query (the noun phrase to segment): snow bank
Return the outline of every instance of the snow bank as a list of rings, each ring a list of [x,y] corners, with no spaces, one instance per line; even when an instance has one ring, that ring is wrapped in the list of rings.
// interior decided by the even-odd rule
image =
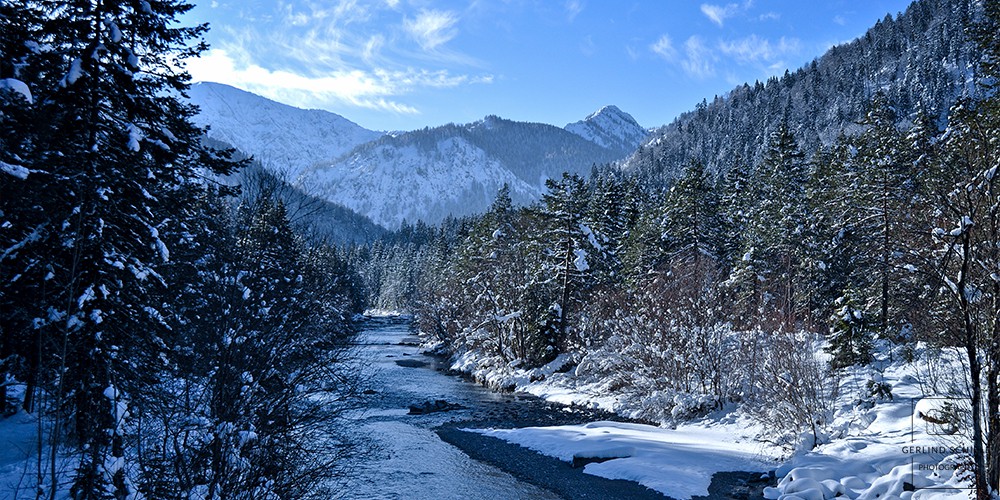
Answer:
[[[883,499],[968,498],[971,489],[968,449],[967,399],[946,396],[964,385],[960,353],[915,346],[912,363],[903,361],[899,347],[883,343],[876,348],[876,361],[870,366],[848,368],[840,372],[839,388],[832,419],[820,432],[822,441],[815,449],[800,448],[791,455],[774,444],[774,430],[763,429],[735,405],[699,419],[677,424],[676,430],[601,422],[586,425],[486,431],[486,433],[567,461],[586,458],[614,458],[605,462],[588,464],[584,471],[605,477],[632,480],[676,498],[706,494],[712,473],[730,470],[773,470],[779,482],[765,491],[768,499]],[[471,374],[476,380],[490,386],[526,392],[554,402],[600,408],[633,418],[651,418],[665,427],[700,413],[686,410],[701,408],[698,395],[655,390],[630,374],[593,374],[581,357],[565,354],[541,368],[529,369],[481,353],[467,352],[454,358],[453,368]],[[680,409],[676,415],[664,408]]]
[[[717,472],[767,470],[774,467],[776,457],[760,444],[746,437],[738,438],[733,426],[681,426],[674,430],[647,425],[612,422],[596,422],[583,425],[496,430],[466,429],[505,440],[571,463],[586,459],[596,459],[584,467],[584,472],[605,478],[631,480],[671,497],[681,499],[699,495],[707,495],[712,476]]]
[[[33,103],[32,95],[28,86],[23,81],[11,78],[7,78],[5,79],[0,79],[0,90],[9,90],[22,96],[29,104]]]
[[[958,380],[949,380],[941,374],[953,377],[963,373],[958,357],[949,352],[935,353],[923,352],[915,363],[895,362],[850,369],[841,386],[844,393],[832,427],[838,435],[831,442],[793,457],[775,471],[780,480],[776,487],[765,490],[765,497],[774,500],[847,498],[852,499],[889,499],[970,498],[971,486],[969,442],[961,430],[961,407],[968,404],[963,398],[928,394],[930,386],[945,387]],[[879,378],[891,387],[892,399],[868,403],[855,400],[863,381]]]

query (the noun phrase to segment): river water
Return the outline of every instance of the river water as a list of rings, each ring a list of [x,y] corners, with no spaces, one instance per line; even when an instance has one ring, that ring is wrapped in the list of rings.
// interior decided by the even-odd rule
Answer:
[[[524,398],[515,395],[495,393],[437,370],[438,359],[421,353],[407,320],[395,318],[375,318],[368,320],[357,341],[356,356],[364,368],[363,384],[367,389],[365,409],[348,414],[349,434],[354,438],[366,442],[365,451],[351,461],[347,470],[347,483],[341,490],[344,498],[385,499],[507,499],[511,498],[540,499],[561,498],[552,493],[522,481],[497,468],[472,459],[457,448],[441,440],[433,429],[449,422],[477,419],[484,415],[505,413],[502,409],[514,405],[520,408]],[[420,415],[408,415],[408,406],[435,400],[444,400],[466,408]]]

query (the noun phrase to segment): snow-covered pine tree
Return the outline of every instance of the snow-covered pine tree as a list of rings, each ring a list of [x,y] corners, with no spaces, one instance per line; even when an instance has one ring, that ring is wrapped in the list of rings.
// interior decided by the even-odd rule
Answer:
[[[912,168],[905,164],[903,135],[896,126],[897,116],[885,93],[877,92],[872,100],[870,108],[861,124],[867,127],[854,141],[858,152],[854,160],[858,166],[856,186],[851,193],[850,224],[860,246],[860,254],[870,261],[862,264],[866,275],[854,277],[855,284],[864,284],[866,300],[878,313],[876,329],[880,335],[894,337],[888,329],[899,323],[898,308],[893,302],[900,279],[902,244],[907,228],[903,225],[905,211],[909,208],[915,192],[915,184],[912,178]]]
[[[81,452],[71,489],[74,498],[124,497],[134,490],[125,480],[124,434],[127,401],[151,382],[142,368],[161,351],[164,319],[153,291],[165,284],[156,269],[170,257],[162,236],[165,216],[159,206],[166,195],[197,177],[202,167],[225,173],[233,164],[216,160],[199,142],[201,131],[189,122],[195,110],[181,100],[190,78],[180,69],[184,60],[204,48],[197,40],[206,27],[176,27],[177,18],[192,6],[175,0],[151,2],[66,0],[14,4],[15,15],[31,26],[17,32],[31,71],[22,80],[32,97],[31,148],[22,152],[20,165],[30,172],[32,205],[46,220],[18,219],[13,225],[38,223],[32,244],[22,247],[19,261],[29,266],[35,287],[20,297],[24,304],[36,304],[31,326],[36,334],[34,357],[59,413],[54,433],[67,433]],[[39,485],[42,492],[55,489],[59,480],[52,466],[48,485]],[[4,42],[5,51],[17,46]]]
[[[683,175],[668,192],[660,225],[670,273],[668,280],[677,288],[679,303],[675,304],[677,313],[690,317],[690,327],[700,329],[707,327],[711,316],[710,305],[716,302],[724,234],[719,198],[714,185],[700,161],[692,160],[685,170]]]
[[[37,332],[31,327],[32,319],[39,316],[42,310],[30,297],[37,297],[46,272],[36,247],[48,218],[41,206],[34,202],[38,187],[44,179],[30,171],[36,123],[35,102],[27,83],[37,79],[52,58],[43,58],[26,42],[39,39],[40,14],[36,8],[9,2],[0,3],[0,416],[16,410],[17,402],[8,402],[7,387],[11,378],[27,381],[33,389],[36,380],[38,356],[30,356]],[[31,412],[33,390],[29,390],[20,406]]]
[[[858,364],[865,364],[872,360],[873,340],[863,305],[856,297],[856,292],[847,289],[842,296],[836,300],[834,313],[830,319],[831,325],[829,341],[826,351],[832,355],[830,362],[831,368],[838,369]]]
[[[591,248],[583,218],[587,207],[587,188],[582,178],[577,175],[566,174],[559,180],[546,180],[547,191],[542,198],[545,227],[539,241],[543,248],[544,262],[541,270],[542,280],[551,292],[551,306],[544,322],[548,346],[552,357],[570,347],[571,320],[578,310],[588,288],[591,275],[587,255]]]
[[[1000,167],[1000,76],[1000,1],[983,2],[983,17],[970,31],[981,49],[979,89],[983,97],[975,102],[961,98],[950,111],[948,126],[942,137],[939,171],[952,177],[951,189],[941,192],[940,211],[932,215],[937,226],[932,232],[936,246],[932,256],[941,290],[941,310],[938,317],[947,336],[945,342],[962,346],[966,355],[972,422],[972,443],[977,499],[993,498],[1000,489],[1000,280],[1000,194],[997,172]]]
[[[783,329],[794,329],[802,318],[806,302],[802,296],[801,264],[805,258],[806,250],[804,237],[806,225],[809,219],[805,192],[808,179],[808,164],[786,122],[782,122],[772,134],[761,166],[757,169],[761,185],[759,201],[753,209],[744,241],[743,258],[738,261],[736,275],[747,281],[764,277],[764,300],[773,302],[771,308],[778,316],[763,320],[774,322]]]

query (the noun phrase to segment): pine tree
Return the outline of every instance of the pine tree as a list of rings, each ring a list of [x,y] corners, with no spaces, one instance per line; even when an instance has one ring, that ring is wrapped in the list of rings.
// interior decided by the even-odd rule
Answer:
[[[862,254],[873,261],[860,264],[872,278],[866,293],[869,301],[878,312],[877,331],[883,336],[888,334],[897,309],[892,302],[899,279],[898,270],[902,267],[898,257],[902,253],[901,243],[904,235],[903,216],[915,193],[914,182],[910,175],[912,169],[905,165],[902,144],[903,136],[896,126],[896,115],[886,95],[880,92],[873,97],[871,107],[862,122],[867,128],[855,141],[857,149],[858,181],[852,197],[853,208],[850,212],[852,229],[858,236]],[[864,283],[865,276],[857,276],[856,283]]]
[[[834,303],[836,308],[830,320],[831,324],[829,345],[825,350],[833,356],[830,361],[832,369],[838,369],[858,364],[865,364],[872,360],[873,345],[870,331],[868,327],[866,315],[852,291],[848,290]]]
[[[30,148],[20,152],[18,164],[31,173],[19,196],[32,195],[32,211],[45,214],[44,220],[18,216],[21,234],[35,234],[32,245],[23,247],[18,261],[31,267],[25,278],[36,284],[21,297],[31,308],[36,352],[44,353],[33,372],[42,373],[61,413],[55,424],[57,434],[66,430],[81,452],[71,491],[75,498],[125,497],[131,490],[124,477],[125,409],[130,398],[142,394],[151,381],[143,367],[157,359],[165,326],[161,304],[154,300],[155,290],[165,285],[157,268],[170,259],[163,233],[165,215],[160,206],[176,189],[196,179],[201,168],[226,173],[233,165],[200,146],[200,131],[189,122],[195,110],[181,100],[190,78],[176,67],[204,47],[195,41],[206,28],[177,28],[173,23],[192,6],[179,1],[143,2],[71,0],[24,4],[15,14],[29,26],[4,41],[4,63],[19,42],[26,61],[21,71],[34,102],[29,109],[32,121]],[[54,466],[48,488],[57,486]]]
[[[735,271],[749,281],[760,275],[769,289],[768,294],[776,302],[773,308],[779,317],[765,319],[775,321],[783,328],[795,328],[807,304],[804,297],[800,269],[806,255],[804,237],[809,216],[806,189],[808,178],[808,165],[787,123],[782,123],[772,135],[763,162],[758,170],[761,184],[760,201],[753,209],[744,243],[744,255]]]
[[[560,181],[546,180],[548,192],[543,195],[543,214],[546,220],[546,226],[540,242],[544,249],[545,261],[542,273],[552,292],[552,303],[544,323],[551,357],[569,348],[570,322],[577,311],[589,285],[590,271],[587,255],[590,247],[583,218],[587,205],[587,189],[581,177],[565,173]]]

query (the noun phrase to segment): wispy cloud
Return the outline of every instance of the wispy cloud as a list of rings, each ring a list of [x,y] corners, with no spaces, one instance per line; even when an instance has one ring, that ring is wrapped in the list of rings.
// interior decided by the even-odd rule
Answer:
[[[455,26],[458,21],[457,15],[451,11],[423,10],[414,18],[408,18],[404,20],[403,25],[404,29],[424,50],[431,51],[453,39],[459,33]]]
[[[565,3],[565,9],[567,14],[567,18],[569,22],[573,22],[576,17],[584,10],[584,5],[578,0],[567,0]]]
[[[241,16],[239,23],[215,25],[214,32],[222,35],[201,58],[188,61],[187,68],[196,81],[214,81],[230,84],[291,105],[310,108],[324,108],[341,112],[346,106],[397,114],[416,114],[421,111],[411,101],[411,95],[425,89],[442,89],[493,82],[492,74],[469,70],[482,67],[481,63],[460,52],[448,49],[448,43],[459,34],[460,15],[451,11],[413,8],[409,3],[396,0],[369,1],[359,0],[326,0],[301,2],[279,2],[271,12],[256,12],[259,22],[249,22]]]
[[[663,34],[656,42],[650,45],[650,49],[653,53],[670,62],[676,61],[678,53],[669,35]]]
[[[833,19],[833,22],[838,25],[842,26],[846,25],[847,21],[845,17],[842,15],[835,15]]]
[[[445,70],[432,71],[415,69],[397,70],[374,69],[370,70],[355,69],[331,71],[323,75],[307,75],[287,70],[277,70],[266,68],[252,61],[248,54],[231,53],[223,49],[212,49],[200,58],[189,61],[188,70],[200,81],[222,81],[288,104],[306,107],[316,107],[318,102],[329,105],[344,104],[364,108],[403,114],[419,114],[419,109],[399,101],[398,97],[408,94],[419,88],[447,88],[476,83],[492,83],[492,76],[473,77],[466,75],[455,75]]]
[[[733,58],[738,62],[746,64],[757,64],[762,63],[770,65],[776,62],[782,57],[799,52],[802,48],[799,39],[782,37],[775,42],[753,34],[747,37],[735,40],[721,41],[719,47],[722,53]]]
[[[753,5],[753,0],[745,0],[742,4],[738,3],[729,3],[725,5],[709,4],[702,4],[700,8],[703,14],[720,27],[724,25],[726,19],[733,17],[743,11],[750,9]]]
[[[718,58],[712,48],[699,36],[695,35],[688,38],[682,46],[683,53],[675,47],[669,35],[664,34],[655,42],[649,46],[651,52],[666,61],[677,65],[688,75],[697,79],[704,79],[715,75],[715,63]]]
[[[690,76],[701,79],[708,78],[715,75],[715,71],[714,64],[716,60],[715,54],[707,45],[701,37],[694,35],[687,39],[684,46],[685,58],[681,61],[681,65]]]

